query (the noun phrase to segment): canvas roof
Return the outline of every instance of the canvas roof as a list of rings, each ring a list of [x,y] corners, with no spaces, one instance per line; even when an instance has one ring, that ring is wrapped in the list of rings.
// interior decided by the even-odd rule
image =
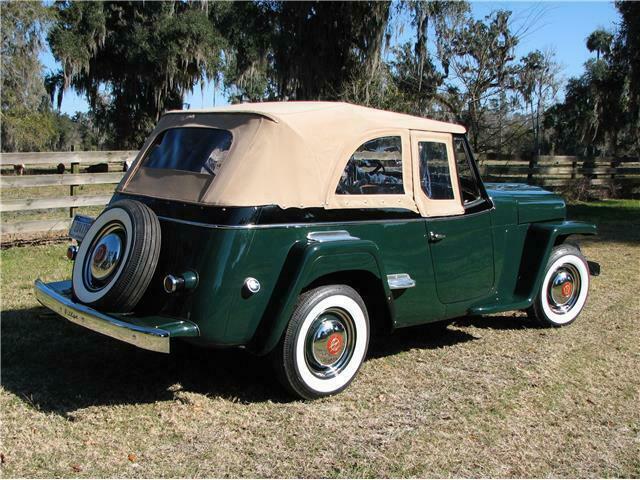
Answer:
[[[330,198],[336,187],[335,183],[351,155],[362,143],[380,136],[399,135],[403,137],[403,163],[411,163],[410,149],[406,141],[411,130],[446,133],[465,133],[464,127],[445,122],[336,102],[267,102],[263,103],[242,104],[199,110],[179,110],[166,113],[141,150],[133,166],[118,187],[119,191],[202,204],[226,206],[251,206],[275,204],[283,208],[297,207],[302,208],[312,207],[339,208],[349,204],[332,202]],[[233,132],[233,143],[228,156],[215,179],[208,175],[172,170],[156,170],[140,167],[139,160],[160,131],[181,126],[222,128]],[[411,195],[409,191],[403,198],[384,199],[387,195],[373,196],[374,204],[364,202],[375,208],[375,201],[381,200],[384,206],[395,206],[418,211]]]
[[[291,102],[269,102],[237,104],[205,109],[175,110],[168,113],[252,113],[260,115],[279,123],[285,123],[290,126],[304,131],[330,119],[332,124],[324,124],[325,128],[336,130],[343,121],[352,122],[358,120],[361,128],[394,127],[416,130],[457,133],[466,133],[465,128],[459,125],[390,111],[380,110],[342,102],[301,101]]]

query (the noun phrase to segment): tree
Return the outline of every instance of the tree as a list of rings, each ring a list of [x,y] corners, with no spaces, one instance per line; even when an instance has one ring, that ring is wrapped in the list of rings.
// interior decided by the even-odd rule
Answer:
[[[640,136],[638,132],[640,128],[640,12],[640,2],[627,2],[617,1],[616,6],[622,17],[619,34],[616,40],[616,56],[617,62],[625,66],[626,78],[628,85],[629,100],[628,105],[628,125],[630,130],[628,135],[630,148],[636,155],[640,155]]]
[[[355,71],[370,75],[380,66],[382,48],[389,15],[389,2],[332,2],[312,1],[308,2],[271,2],[233,3],[222,20],[224,34],[229,40],[229,50],[225,52],[225,57],[230,59],[230,68],[225,69],[225,80],[232,88],[232,94],[236,100],[274,98],[285,100],[329,100],[339,98],[345,84],[351,80]],[[365,102],[370,83],[364,82]]]
[[[530,53],[521,59],[518,71],[515,76],[515,88],[529,117],[534,140],[533,151],[536,155],[541,155],[541,122],[548,107],[555,101],[560,86],[558,77],[559,71],[559,66],[553,59],[553,53],[536,50]]]
[[[401,97],[400,103],[396,108],[411,114],[435,116],[440,108],[438,97],[438,90],[442,85],[446,77],[442,66],[437,64],[437,59],[432,55],[431,50],[435,50],[435,43],[429,44],[429,34],[432,29],[435,33],[436,38],[445,25],[455,23],[452,19],[462,17],[469,12],[469,5],[465,2],[441,1],[411,1],[400,4],[399,15],[402,21],[407,14],[411,19],[411,24],[415,29],[415,37],[409,41],[392,49],[393,57],[388,61],[395,88]]]
[[[564,147],[566,153],[577,153],[591,156],[611,154],[615,155],[638,154],[640,150],[640,140],[637,135],[640,128],[640,84],[637,77],[640,64],[637,45],[640,40],[640,4],[620,2],[616,5],[622,17],[621,29],[615,34],[611,34],[601,29],[595,31],[588,37],[586,45],[589,50],[596,52],[596,58],[585,62],[584,72],[580,77],[572,79],[567,83],[564,102],[552,110],[545,122],[554,128],[554,142]]]
[[[613,34],[603,29],[598,29],[590,34],[586,41],[587,48],[591,52],[596,51],[597,56],[597,60],[600,60],[600,54],[607,54],[610,52],[613,39]]]
[[[55,139],[55,125],[48,103],[42,75],[42,66],[37,55],[43,49],[42,32],[48,17],[47,9],[38,3],[26,2],[1,2],[0,6],[1,28],[1,79],[2,89],[0,118],[2,137],[2,151],[39,151],[50,148]]]
[[[477,151],[487,150],[491,138],[500,132],[490,131],[487,119],[492,101],[500,98],[500,94],[510,88],[511,79],[516,69],[512,63],[514,59],[514,49],[518,42],[518,37],[509,28],[510,11],[499,10],[481,20],[458,16],[453,18],[453,23],[443,25],[439,32],[437,44],[438,55],[446,76],[445,89],[439,100],[450,109],[457,120],[467,125],[472,146]]]
[[[48,82],[52,96],[57,95],[59,103],[65,90],[70,87],[85,94],[101,130],[113,132],[112,143],[113,148],[138,148],[163,111],[182,107],[183,94],[198,83],[219,73],[223,40],[208,18],[208,4],[204,2],[185,2],[174,0],[166,2],[57,2],[54,7],[58,15],[48,37],[53,54],[62,65],[62,71],[50,77]]]

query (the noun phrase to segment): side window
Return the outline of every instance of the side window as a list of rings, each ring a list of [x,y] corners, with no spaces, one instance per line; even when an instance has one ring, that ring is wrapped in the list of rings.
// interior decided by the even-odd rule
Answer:
[[[456,136],[454,139],[454,149],[463,203],[468,204],[473,202],[482,198],[479,182],[476,172],[472,167],[471,163],[472,161],[463,137]]]
[[[418,143],[420,180],[422,189],[429,198],[436,200],[454,199],[454,192],[452,186],[449,165],[449,161],[446,144],[441,142],[429,141],[422,141]]]
[[[404,194],[402,171],[402,149],[400,136],[387,136],[368,141],[361,145],[351,156],[341,177],[335,193],[343,195],[374,194]]]

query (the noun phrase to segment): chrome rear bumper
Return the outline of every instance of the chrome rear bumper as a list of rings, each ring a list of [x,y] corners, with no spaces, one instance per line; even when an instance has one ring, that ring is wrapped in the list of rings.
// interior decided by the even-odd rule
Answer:
[[[84,305],[76,303],[71,300],[71,281],[54,282],[47,284],[38,279],[35,283],[36,298],[41,304],[64,317],[70,321],[86,328],[144,349],[165,353],[170,353],[170,331],[158,328],[136,325],[102,313]]]

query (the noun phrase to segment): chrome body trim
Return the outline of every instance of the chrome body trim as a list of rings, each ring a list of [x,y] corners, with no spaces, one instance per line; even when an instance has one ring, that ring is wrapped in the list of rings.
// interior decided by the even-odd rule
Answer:
[[[359,238],[351,235],[348,231],[344,230],[336,230],[334,231],[328,231],[312,232],[308,233],[306,237],[309,241],[322,243],[327,242],[335,241],[354,240],[359,240]]]
[[[424,222],[425,218],[397,219],[363,220],[351,220],[323,222],[312,222],[306,223],[300,222],[284,223],[262,224],[231,225],[213,224],[179,219],[163,216],[158,216],[158,220],[212,229],[254,229],[277,228],[306,228],[332,226],[356,225],[378,223]]]
[[[401,273],[397,274],[393,274],[387,275],[387,279],[390,290],[398,290],[403,289],[412,288],[416,286],[416,282],[411,278],[409,274],[405,273]]]
[[[163,287],[165,292],[169,294],[174,293],[180,289],[184,288],[185,281],[182,277],[171,275],[173,274],[169,274],[164,277],[163,282]]]
[[[84,305],[73,302],[68,296],[71,292],[71,281],[54,282],[46,284],[39,279],[35,281],[35,292],[37,300],[44,306],[59,314],[74,323],[102,334],[144,349],[164,353],[170,353],[170,333],[162,329],[138,326],[104,314]]]
[[[283,223],[261,224],[227,225],[193,221],[158,215],[158,220],[193,226],[211,229],[227,229],[231,230],[238,229],[255,229],[278,228],[312,228],[334,226],[373,224],[380,224],[418,222],[423,222],[427,221],[431,222],[444,221],[453,218],[477,216],[493,211],[495,207],[478,212],[449,216],[410,218],[398,218],[367,220],[353,220],[317,222],[299,222]]]
[[[261,288],[261,284],[260,283],[256,278],[252,277],[248,277],[244,280],[243,285],[243,287],[247,289],[251,294],[254,294],[259,292]]]

